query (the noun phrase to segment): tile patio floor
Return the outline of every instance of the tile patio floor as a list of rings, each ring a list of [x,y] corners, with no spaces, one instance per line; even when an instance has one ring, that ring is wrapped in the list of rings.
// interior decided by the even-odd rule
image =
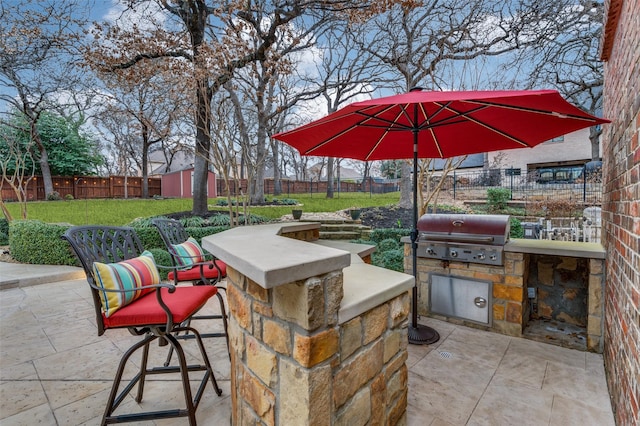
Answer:
[[[477,330],[426,318],[425,322],[439,331],[442,340],[431,346],[408,346],[409,386],[407,424],[411,426],[480,425],[562,425],[599,426],[614,425],[604,373],[602,356]],[[88,287],[84,278],[31,286],[0,290],[0,425],[99,425],[115,367],[122,353],[136,339],[123,330],[111,330],[101,337],[97,336]],[[208,352],[224,395],[217,397],[209,384],[197,413],[200,425],[225,425],[230,424],[229,363],[223,339],[207,339]],[[122,412],[182,403],[181,385],[177,380],[159,380],[157,375],[148,379],[143,402],[139,406],[130,397],[122,404]],[[143,424],[172,425],[186,424],[186,418],[148,422]],[[214,310],[217,301],[213,300],[205,309]],[[161,359],[157,345],[151,349]],[[187,353],[197,353],[187,346]],[[218,324],[206,324],[213,329]],[[133,367],[126,374],[133,375]]]

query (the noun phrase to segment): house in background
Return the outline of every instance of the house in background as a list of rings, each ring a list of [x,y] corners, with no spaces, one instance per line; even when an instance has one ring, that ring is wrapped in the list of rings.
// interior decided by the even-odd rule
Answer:
[[[486,154],[475,154],[470,155],[458,166],[457,171],[479,171],[484,167],[486,155],[486,163],[490,169],[520,169],[523,173],[536,171],[544,169],[564,168],[562,169],[576,168],[580,174],[584,165],[591,160],[591,143],[589,137],[589,129],[583,129],[578,131],[565,135],[543,143],[533,148],[524,148],[490,152]],[[434,170],[442,170],[446,160],[442,159],[434,159]]]
[[[317,163],[308,168],[307,175],[314,180],[327,181],[327,172],[326,163]],[[353,169],[343,166],[339,166],[339,171],[337,166],[334,171],[336,177],[339,176],[341,180],[352,180],[356,181],[362,179],[362,174]]]
[[[194,161],[194,156],[192,152],[188,151],[180,151],[176,152],[171,160],[171,164],[167,164],[163,151],[160,150],[149,153],[148,164],[148,176],[158,176],[166,173],[192,168]]]
[[[543,143],[533,148],[524,148],[493,152],[489,153],[489,166],[499,165],[495,168],[512,168],[519,169],[530,172],[544,168],[564,167],[577,166],[581,167],[586,163],[591,161],[591,143],[589,137],[589,129],[587,128],[554,139]]]

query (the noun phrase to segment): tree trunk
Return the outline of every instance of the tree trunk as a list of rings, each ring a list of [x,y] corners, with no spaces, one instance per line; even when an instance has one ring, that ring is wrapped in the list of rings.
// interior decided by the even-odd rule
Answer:
[[[208,212],[207,185],[208,179],[209,151],[211,146],[210,133],[210,116],[212,95],[206,78],[200,78],[197,90],[196,129],[196,148],[194,165],[193,186],[193,202],[192,213],[195,215],[203,215]]]
[[[276,142],[272,143],[273,167],[274,191],[274,195],[278,196],[282,194],[282,175],[280,167],[280,159],[278,145]]]
[[[403,161],[401,167],[400,194],[400,200],[398,204],[400,208],[411,208],[413,204],[412,197],[412,168],[409,161]]]
[[[330,157],[328,158],[327,167],[327,190],[326,197],[329,198],[334,198],[334,158]]]
[[[591,160],[594,161],[600,160],[600,150],[599,152],[600,144],[600,136],[603,131],[597,127],[599,126],[593,126],[589,128],[590,132],[589,136],[591,144]]]
[[[27,111],[26,114],[30,122],[30,135],[38,150],[39,156],[39,161],[43,182],[45,195],[45,199],[48,199],[49,194],[54,192],[52,177],[48,160],[48,153],[42,142],[37,126],[37,122],[39,117],[30,111]]]
[[[142,123],[142,136],[143,140],[142,153],[141,171],[142,177],[142,198],[145,199],[149,197],[148,186],[148,162],[149,140],[149,131],[148,126]]]
[[[39,161],[42,174],[43,181],[45,194],[45,199],[47,199],[49,195],[54,192],[51,173],[48,160],[48,154],[45,148],[43,146],[40,152],[40,157]]]
[[[259,124],[257,132],[257,136],[256,159],[254,181],[252,188],[250,200],[251,200],[251,204],[260,204],[264,202],[264,183],[265,169],[266,147],[266,143],[267,135],[265,126]]]

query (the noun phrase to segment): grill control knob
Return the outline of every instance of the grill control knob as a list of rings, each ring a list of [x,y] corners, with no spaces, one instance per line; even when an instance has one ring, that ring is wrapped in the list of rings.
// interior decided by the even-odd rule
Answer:
[[[429,247],[428,249],[427,247],[427,253],[428,255],[432,255],[432,256],[436,254],[435,250],[433,248]]]
[[[493,261],[497,260],[497,256],[494,254],[490,256],[490,259]]]
[[[479,253],[477,257],[477,259],[482,260],[484,260],[486,256],[485,257],[485,253]]]
[[[450,251],[450,255],[453,259],[454,258],[458,257],[458,252],[456,250],[452,250]]]

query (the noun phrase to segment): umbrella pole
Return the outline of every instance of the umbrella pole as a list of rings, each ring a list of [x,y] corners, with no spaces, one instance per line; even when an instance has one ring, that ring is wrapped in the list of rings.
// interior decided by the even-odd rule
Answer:
[[[414,129],[412,130],[414,142],[413,153],[413,221],[410,239],[411,239],[412,257],[412,270],[414,278],[414,285],[412,291],[412,321],[408,328],[408,335],[409,343],[423,345],[432,344],[438,341],[440,336],[436,330],[424,325],[418,324],[418,316],[417,312],[418,306],[418,297],[417,250],[417,245],[418,233],[417,229],[418,213],[418,205],[417,207],[418,198],[417,194],[418,188],[418,134],[419,130],[417,127],[417,107],[416,105]]]

